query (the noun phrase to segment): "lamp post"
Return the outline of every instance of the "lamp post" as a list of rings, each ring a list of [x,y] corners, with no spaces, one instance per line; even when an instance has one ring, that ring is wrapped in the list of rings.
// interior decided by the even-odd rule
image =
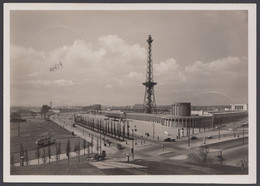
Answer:
[[[132,129],[132,158],[134,161],[134,129]]]
[[[101,132],[100,134],[100,155],[102,152],[102,148],[101,145],[102,147],[101,142]]]
[[[18,121],[18,136],[20,136],[20,121]]]
[[[153,123],[153,139],[155,136],[155,131],[154,120]]]
[[[221,125],[218,126],[219,134],[219,141],[220,139],[220,133]]]

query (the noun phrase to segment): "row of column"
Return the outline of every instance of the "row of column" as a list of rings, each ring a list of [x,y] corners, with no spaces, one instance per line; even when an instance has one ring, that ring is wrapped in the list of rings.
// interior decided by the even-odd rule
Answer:
[[[194,118],[190,119],[187,118],[183,119],[185,118],[179,119],[169,119],[161,118],[161,124],[165,126],[177,128],[175,127],[187,127],[189,125],[194,126],[194,127],[198,125],[198,123],[197,119]]]

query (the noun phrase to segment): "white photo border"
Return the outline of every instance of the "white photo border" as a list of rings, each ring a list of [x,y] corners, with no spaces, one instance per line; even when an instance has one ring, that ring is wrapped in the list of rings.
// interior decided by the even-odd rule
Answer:
[[[256,101],[256,77],[257,79],[256,72],[256,40],[256,3],[246,4],[233,3],[217,4],[210,3],[208,4],[190,4],[186,3],[170,4],[125,4],[102,4],[74,3],[5,3],[3,7],[4,9],[4,33],[4,43],[3,47],[4,51],[4,80],[3,89],[4,93],[3,116],[3,179],[4,182],[30,182],[39,183],[43,182],[48,183],[62,182],[71,183],[149,183],[229,183],[237,184],[256,183],[256,163],[257,165],[256,156],[256,148],[257,140],[256,135],[257,131],[256,124],[256,112],[257,108]],[[141,175],[135,176],[90,176],[86,175],[82,176],[68,176],[70,175],[60,176],[55,175],[51,176],[40,176],[36,175],[30,176],[10,175],[10,11],[13,10],[94,10],[122,10],[120,11],[129,10],[248,10],[248,87],[249,115],[249,158],[249,170],[248,175],[157,175],[151,175],[145,176]]]

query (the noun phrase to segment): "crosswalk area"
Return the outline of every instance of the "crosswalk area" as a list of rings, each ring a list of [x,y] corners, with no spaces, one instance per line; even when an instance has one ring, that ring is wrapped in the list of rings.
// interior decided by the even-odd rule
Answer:
[[[147,168],[146,166],[136,165],[137,164],[126,163],[111,161],[101,161],[97,162],[91,162],[91,164],[100,169],[108,169],[123,168]]]

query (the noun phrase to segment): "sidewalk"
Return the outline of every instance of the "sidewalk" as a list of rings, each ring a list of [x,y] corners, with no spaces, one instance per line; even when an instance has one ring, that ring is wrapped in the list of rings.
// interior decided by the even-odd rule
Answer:
[[[227,135],[225,135],[225,137],[222,135],[219,140],[219,137],[214,135],[212,139],[207,139],[207,135],[205,139],[201,135],[198,139],[192,140],[190,138],[190,148],[188,145],[188,139],[187,137],[183,138],[180,140],[177,141],[182,142],[186,141],[186,143],[183,143],[178,146],[187,149],[193,148],[197,148],[201,146],[210,145],[221,143],[226,141],[235,140],[242,140],[243,138],[243,136],[241,135],[235,137],[231,134]],[[248,134],[246,133],[244,136],[245,139],[248,138]]]

